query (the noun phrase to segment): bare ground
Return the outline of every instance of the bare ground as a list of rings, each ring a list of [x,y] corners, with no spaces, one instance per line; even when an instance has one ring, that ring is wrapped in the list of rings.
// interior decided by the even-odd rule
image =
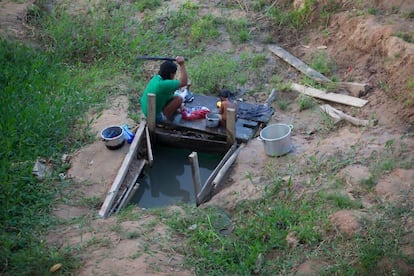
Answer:
[[[394,1],[377,0],[372,3],[382,10],[389,10],[397,6],[399,12],[377,16],[361,14],[352,1],[337,1],[348,11],[335,14],[325,29],[306,33],[306,44],[301,40],[283,36],[274,29],[276,42],[290,51],[300,59],[305,59],[319,51],[326,51],[335,61],[339,78],[344,81],[366,82],[372,84],[372,89],[363,97],[369,103],[360,109],[339,105],[333,106],[360,119],[378,119],[376,127],[358,127],[346,122],[340,122],[330,130],[325,129],[323,119],[318,108],[301,111],[294,101],[298,95],[292,92],[279,92],[278,99],[292,101],[288,109],[282,111],[274,104],[276,111],[270,123],[282,122],[294,125],[292,136],[294,151],[280,158],[267,157],[260,141],[253,139],[242,151],[222,189],[204,206],[215,205],[231,211],[240,200],[259,198],[264,187],[262,185],[270,170],[289,177],[289,169],[285,164],[294,162],[296,169],[292,183],[298,198],[322,188],[303,185],[309,181],[310,155],[324,163],[334,156],[352,155],[362,161],[342,169],[338,175],[347,184],[337,192],[362,200],[365,209],[361,212],[351,211],[341,211],[330,216],[331,222],[344,234],[351,234],[359,230],[359,219],[369,213],[369,207],[389,201],[414,201],[414,169],[394,169],[381,176],[372,192],[367,193],[361,186],[361,182],[370,177],[370,166],[363,161],[374,154],[385,154],[387,145],[393,140],[395,159],[412,156],[414,149],[413,124],[414,109],[412,103],[414,90],[407,87],[408,78],[414,76],[414,44],[406,42],[392,34],[414,29],[414,21],[401,16],[402,12],[414,9],[414,4],[409,1]],[[60,247],[69,246],[78,248],[83,263],[78,275],[193,275],[192,271],[183,269],[179,237],[172,236],[163,223],[143,210],[136,209],[136,219],[126,220],[118,218],[101,219],[97,217],[97,211],[107,192],[128,149],[128,145],[117,151],[108,151],[97,135],[96,142],[73,154],[67,175],[74,183],[67,192],[73,199],[69,203],[61,199],[54,209],[55,215],[63,220],[80,222],[65,224],[50,231],[47,242],[51,245]],[[20,3],[1,1],[0,6],[1,36],[13,39],[30,39],[31,29],[24,24],[27,7],[32,2]],[[128,98],[124,94],[113,100],[114,104],[99,117],[91,112],[90,117],[96,117],[92,128],[98,134],[103,127],[112,124],[134,124],[127,116]],[[253,52],[262,52],[268,55],[271,65],[283,69],[283,76],[293,81],[299,77],[299,73],[269,53],[266,46],[257,41],[247,46],[232,45],[229,40],[224,39],[211,47],[215,49],[226,49],[233,47],[237,51],[249,49]],[[297,268],[298,273],[311,274],[325,264],[321,262],[307,261]],[[218,14],[229,13],[218,8],[212,3],[204,6],[204,12]],[[414,255],[414,244],[410,242],[402,249],[408,257]],[[251,101],[263,101],[268,90],[245,99]],[[413,218],[395,223],[404,223],[409,230],[414,228]],[[401,264],[408,273],[413,273],[414,268]],[[165,212],[175,212],[181,208],[173,206]],[[245,11],[230,14],[234,16],[245,16]],[[90,199],[94,204],[86,204],[80,199]],[[170,6],[178,5],[180,1],[169,1]],[[322,45],[327,47],[322,50],[317,47]],[[412,233],[408,240],[414,241]]]

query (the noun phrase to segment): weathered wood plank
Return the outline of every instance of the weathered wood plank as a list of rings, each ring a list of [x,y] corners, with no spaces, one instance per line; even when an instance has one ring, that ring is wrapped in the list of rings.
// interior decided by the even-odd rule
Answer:
[[[228,145],[233,145],[236,141],[236,110],[233,108],[228,108],[226,111],[226,125],[227,141]]]
[[[319,72],[315,70],[310,67],[305,63],[281,47],[276,45],[270,45],[269,50],[283,60],[307,76],[320,83],[334,83],[339,87],[348,90],[353,96],[358,97],[365,95],[371,87],[367,83],[345,82],[333,82],[328,78]]]
[[[153,161],[153,155],[151,141],[151,137],[150,135],[148,126],[147,125],[145,129],[146,135],[147,148],[148,158],[148,162],[150,167],[152,167]]]
[[[319,72],[315,70],[310,67],[305,63],[299,59],[294,56],[290,53],[281,47],[276,45],[270,45],[269,48],[270,51],[279,57],[283,60],[288,63],[307,76],[319,82],[325,83],[326,82],[330,82],[330,80]]]
[[[227,152],[223,158],[216,167],[204,184],[197,196],[199,198],[200,202],[200,203],[204,202],[209,195],[210,195],[212,188],[212,183],[215,178],[220,170],[224,165],[226,162],[232,155],[237,149],[237,144],[233,144],[232,146]]]
[[[349,115],[339,110],[334,108],[331,106],[327,104],[323,105],[319,107],[326,113],[338,121],[339,121],[343,119],[349,122],[354,125],[359,126],[373,126],[375,123],[375,121],[365,120],[359,119]]]
[[[142,159],[141,159],[136,162],[133,162],[135,166],[130,165],[130,168],[127,177],[126,176],[127,186],[125,190],[125,193],[122,195],[121,200],[118,206],[116,206],[116,213],[118,213],[129,201],[132,196],[131,194],[137,184],[137,180],[147,162],[146,160]]]
[[[156,95],[151,93],[150,92],[147,96],[147,119],[149,130],[151,134],[154,132],[156,125]]]
[[[361,107],[365,105],[365,104],[369,101],[358,98],[351,96],[334,93],[327,93],[326,91],[304,86],[299,84],[294,83],[290,86],[293,90],[307,95],[313,97],[329,101],[343,104],[357,107]]]
[[[128,152],[124,159],[122,164],[107,196],[99,212],[99,215],[104,218],[108,217],[108,215],[114,202],[116,196],[124,180],[128,170],[133,158],[137,158],[138,147],[142,138],[145,128],[146,124],[142,123],[139,127],[132,143],[131,144]]]
[[[265,102],[264,105],[268,105],[267,106],[271,105],[271,104],[275,99],[277,95],[278,92],[277,89],[272,89],[272,90],[269,96]]]
[[[194,188],[196,205],[199,206],[200,202],[198,195],[200,190],[201,184],[200,171],[199,167],[198,156],[197,152],[192,152],[189,156],[189,160],[191,168]]]
[[[222,167],[217,174],[212,183],[213,188],[214,187],[218,186],[218,184],[220,184],[222,180],[229,170],[232,165],[235,161],[240,152],[245,146],[245,144],[241,144],[239,147],[230,157],[223,165]]]

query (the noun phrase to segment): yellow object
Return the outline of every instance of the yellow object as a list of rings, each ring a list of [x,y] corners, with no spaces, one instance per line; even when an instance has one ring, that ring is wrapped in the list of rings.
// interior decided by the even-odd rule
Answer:
[[[54,265],[50,268],[50,272],[52,273],[55,272],[61,268],[62,266],[62,264],[58,263]]]
[[[221,101],[218,101],[216,105],[217,105],[217,108],[220,108],[221,106]]]

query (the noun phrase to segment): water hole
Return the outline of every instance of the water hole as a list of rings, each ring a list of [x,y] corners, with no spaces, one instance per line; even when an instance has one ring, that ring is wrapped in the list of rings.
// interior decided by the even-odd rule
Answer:
[[[150,208],[161,207],[183,203],[195,203],[195,198],[194,187],[189,157],[192,151],[187,149],[166,147],[164,146],[156,146],[153,151],[154,160],[151,168],[147,168],[142,177],[137,180],[139,187],[137,191],[130,201],[130,204],[136,204],[141,208]],[[200,177],[202,186],[225,155],[217,153],[209,153],[197,152],[200,172]]]

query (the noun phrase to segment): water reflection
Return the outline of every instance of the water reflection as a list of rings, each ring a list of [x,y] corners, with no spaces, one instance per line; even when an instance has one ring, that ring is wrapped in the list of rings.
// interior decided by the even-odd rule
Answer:
[[[153,150],[154,158],[154,162],[152,168],[147,171],[144,177],[138,180],[140,186],[137,192],[132,199],[130,203],[137,203],[140,208],[147,208],[171,205],[181,202],[188,203],[195,203],[195,199],[191,168],[188,157],[191,153],[189,150],[164,147],[158,147]],[[219,154],[214,154],[198,153],[201,183],[204,183],[220,161],[223,156]]]

